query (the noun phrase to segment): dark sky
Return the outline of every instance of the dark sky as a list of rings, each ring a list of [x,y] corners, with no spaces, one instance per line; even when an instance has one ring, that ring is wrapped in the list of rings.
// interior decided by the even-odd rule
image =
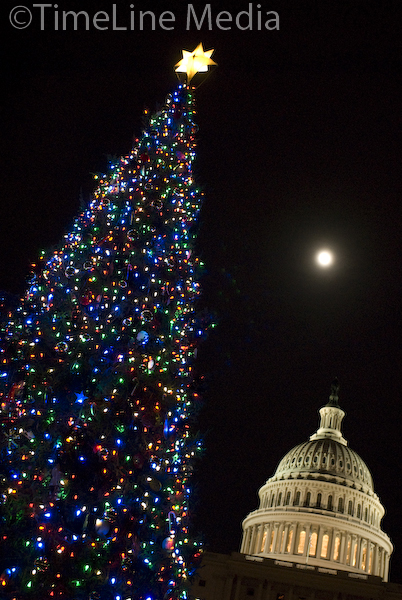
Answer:
[[[391,565],[391,580],[402,582],[401,388],[402,179],[401,174],[401,9],[399,0],[350,2],[301,0],[260,2],[262,14],[275,9],[280,17],[280,31],[257,30],[258,2],[252,3],[254,18],[252,31],[185,28],[186,2],[143,0],[134,10],[172,11],[176,17],[175,30],[114,31],[54,30],[54,8],[49,8],[42,32],[37,8],[30,27],[18,31],[9,24],[8,13],[16,3],[7,3],[3,18],[6,28],[6,53],[3,59],[2,187],[0,289],[19,294],[24,288],[26,275],[39,250],[57,244],[79,210],[79,193],[87,200],[92,188],[91,173],[105,170],[107,154],[128,154],[133,135],[140,135],[143,106],[155,107],[176,84],[173,66],[181,57],[181,48],[192,50],[201,40],[206,48],[215,48],[214,57],[219,65],[197,92],[199,139],[196,177],[206,194],[197,249],[207,265],[203,303],[216,313],[219,325],[200,352],[199,366],[208,380],[200,426],[206,431],[206,455],[196,474],[200,503],[196,524],[203,530],[211,551],[237,552],[241,537],[240,521],[257,506],[256,491],[274,471],[282,455],[317,429],[319,407],[326,403],[333,377],[340,377],[342,406],[346,411],[344,435],[371,468],[377,493],[388,511],[382,525],[396,546]],[[337,258],[335,267],[325,272],[314,265],[313,255],[322,244],[333,249]],[[112,11],[112,3],[64,1],[57,10]],[[212,2],[212,15],[226,9],[235,17],[249,2]],[[121,25],[129,23],[129,3],[117,2]],[[193,3],[200,13],[206,4]]]

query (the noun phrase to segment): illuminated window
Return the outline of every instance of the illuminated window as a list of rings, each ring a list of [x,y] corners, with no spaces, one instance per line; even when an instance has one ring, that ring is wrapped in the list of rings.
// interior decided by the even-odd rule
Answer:
[[[285,531],[283,530],[281,535],[281,539],[279,548],[279,552],[282,553],[283,551],[284,539]]]
[[[340,557],[340,537],[336,535],[334,547],[333,559],[334,561],[338,561]]]
[[[292,540],[293,536],[293,529],[291,529],[288,534],[287,546],[286,547],[286,552],[290,553],[291,549]]]
[[[361,560],[361,564],[360,568],[363,570],[367,569],[366,568],[367,554],[367,543],[364,543],[362,550]]]
[[[264,533],[261,541],[260,552],[263,552],[264,550],[267,537],[267,531],[264,531]]]
[[[322,541],[321,552],[320,554],[321,558],[327,558],[328,550],[329,539],[329,535],[327,534],[326,533],[323,537]]]
[[[310,537],[309,552],[309,556],[314,556],[316,555],[317,545],[317,533],[315,532],[313,532]]]
[[[351,539],[348,539],[347,547],[346,558],[346,564],[350,565],[350,559],[351,543]]]
[[[357,562],[357,542],[354,546],[353,557],[352,562],[352,566],[355,567]]]
[[[306,534],[305,530],[301,531],[299,537],[299,541],[297,553],[299,554],[303,554],[305,545]]]
[[[273,548],[274,534],[274,530],[272,530],[271,535],[269,550],[270,554],[272,552]]]

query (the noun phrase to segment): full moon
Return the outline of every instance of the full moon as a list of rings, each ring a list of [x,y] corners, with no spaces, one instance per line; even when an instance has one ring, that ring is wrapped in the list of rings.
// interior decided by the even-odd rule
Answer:
[[[320,250],[316,255],[316,262],[317,262],[319,266],[326,268],[332,265],[334,261],[333,253],[328,250]]]

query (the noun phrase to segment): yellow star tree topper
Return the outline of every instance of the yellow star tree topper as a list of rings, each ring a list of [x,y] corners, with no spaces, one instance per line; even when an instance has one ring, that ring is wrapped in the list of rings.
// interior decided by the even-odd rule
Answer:
[[[218,64],[211,59],[214,49],[204,51],[202,43],[200,43],[193,52],[182,50],[183,58],[175,65],[176,67],[175,71],[178,73],[187,73],[187,83],[189,84],[195,74],[200,73],[207,72],[210,65],[215,66]]]

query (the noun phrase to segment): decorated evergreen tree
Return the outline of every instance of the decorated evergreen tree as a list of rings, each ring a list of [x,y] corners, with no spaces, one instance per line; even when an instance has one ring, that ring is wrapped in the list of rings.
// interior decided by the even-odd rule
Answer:
[[[72,229],[53,253],[43,253],[34,269],[27,292],[17,308],[10,311],[2,328],[1,369],[1,481],[0,598],[20,600],[154,600],[187,598],[187,583],[200,547],[189,531],[189,505],[191,494],[191,470],[201,444],[193,432],[198,399],[194,383],[193,364],[199,342],[205,335],[209,320],[196,312],[201,264],[194,252],[195,233],[202,195],[193,182],[192,166],[195,155],[195,132],[192,75],[214,63],[200,45],[193,53],[185,53],[176,69],[188,77],[168,96],[162,109],[146,119],[145,129],[130,154],[112,162],[108,174],[97,177],[98,186],[88,207],[75,221]]]

